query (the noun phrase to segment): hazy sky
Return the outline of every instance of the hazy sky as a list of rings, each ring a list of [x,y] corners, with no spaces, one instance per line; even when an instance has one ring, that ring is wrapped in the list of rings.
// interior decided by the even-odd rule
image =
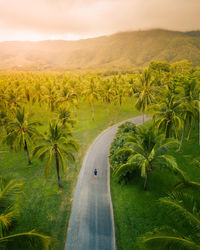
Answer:
[[[111,34],[120,31],[156,28],[161,28],[184,31],[200,29],[200,0],[0,0],[0,41],[11,40],[32,40],[55,39],[77,39],[97,36],[105,34]]]

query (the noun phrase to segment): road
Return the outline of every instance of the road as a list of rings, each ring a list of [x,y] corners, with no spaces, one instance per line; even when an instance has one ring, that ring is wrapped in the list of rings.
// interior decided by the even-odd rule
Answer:
[[[78,180],[75,192],[74,197],[68,231],[67,239],[65,249],[70,250],[116,250],[115,231],[113,212],[110,190],[110,174],[108,161],[108,157],[110,145],[117,131],[119,125],[124,122],[121,122],[103,131],[94,141],[90,146],[84,159]],[[138,124],[142,123],[142,116],[126,120]],[[98,172],[96,180],[93,175],[94,168],[97,168]]]

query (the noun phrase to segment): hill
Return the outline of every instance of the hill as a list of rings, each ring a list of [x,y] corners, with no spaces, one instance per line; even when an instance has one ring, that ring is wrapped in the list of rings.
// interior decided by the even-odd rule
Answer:
[[[123,32],[108,36],[104,36],[96,38],[73,41],[56,40],[50,41],[28,42],[22,42],[18,41],[14,42],[0,42],[0,69],[12,69],[35,70],[68,70],[91,69],[128,69],[136,67],[141,67],[147,65],[153,60],[165,61],[172,62],[186,59],[190,61],[195,65],[200,65],[200,31],[180,32],[155,29],[155,30]]]

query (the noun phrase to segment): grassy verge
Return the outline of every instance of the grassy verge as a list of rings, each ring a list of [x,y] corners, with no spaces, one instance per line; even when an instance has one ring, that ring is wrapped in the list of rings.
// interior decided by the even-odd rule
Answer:
[[[77,118],[78,122],[74,130],[74,135],[80,145],[80,150],[77,156],[77,160],[75,165],[68,165],[68,169],[66,173],[60,177],[64,187],[61,192],[57,186],[57,180],[55,166],[52,166],[52,170],[50,176],[46,179],[44,176],[44,163],[40,162],[35,159],[32,160],[32,165],[28,166],[25,152],[10,152],[9,149],[2,146],[1,149],[5,149],[9,151],[0,155],[0,175],[16,179],[24,183],[22,195],[20,197],[20,210],[19,222],[16,226],[14,232],[19,232],[28,231],[35,229],[40,232],[50,235],[56,239],[52,245],[52,249],[60,250],[64,248],[66,237],[67,226],[70,214],[73,194],[78,175],[82,161],[87,149],[96,136],[104,129],[113,124],[122,120],[138,115],[139,113],[134,110],[134,103],[130,99],[122,107],[120,110],[118,106],[110,105],[109,110],[102,104],[95,104],[95,121],[91,121],[91,111],[89,105],[86,103],[82,103],[77,111]],[[56,117],[53,114],[39,107],[33,107],[34,119],[39,120],[44,124],[40,129],[44,132],[47,128],[49,119]]]
[[[171,191],[178,180],[173,174],[165,170],[161,170],[157,169],[150,174],[148,182],[148,191],[143,191],[143,180],[139,175],[133,180],[127,184],[120,184],[111,176],[111,190],[114,209],[114,213],[116,229],[117,244],[119,250],[131,250],[136,249],[138,250],[143,249],[140,241],[138,237],[145,233],[151,231],[155,228],[165,224],[169,224],[169,218],[166,214],[166,210],[159,205],[158,199],[167,195]],[[189,142],[184,142],[181,154],[173,151],[173,154],[176,158],[179,166],[191,180],[200,181],[200,168],[196,167],[191,164],[194,158],[198,157],[200,148],[198,144],[198,131],[193,131],[192,137]]]

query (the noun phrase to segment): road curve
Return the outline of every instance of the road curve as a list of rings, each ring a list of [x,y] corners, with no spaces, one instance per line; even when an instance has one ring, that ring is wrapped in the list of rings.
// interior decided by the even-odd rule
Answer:
[[[110,190],[110,174],[108,161],[108,157],[110,145],[117,131],[119,125],[120,125],[126,121],[123,121],[103,131],[94,141],[90,146],[85,156],[79,176],[75,192],[68,230],[67,239],[65,246],[65,249],[70,250],[116,250],[115,231],[113,212]],[[138,124],[142,123],[142,116],[141,116],[126,120]],[[94,168],[97,168],[98,172],[96,180],[93,175]]]

